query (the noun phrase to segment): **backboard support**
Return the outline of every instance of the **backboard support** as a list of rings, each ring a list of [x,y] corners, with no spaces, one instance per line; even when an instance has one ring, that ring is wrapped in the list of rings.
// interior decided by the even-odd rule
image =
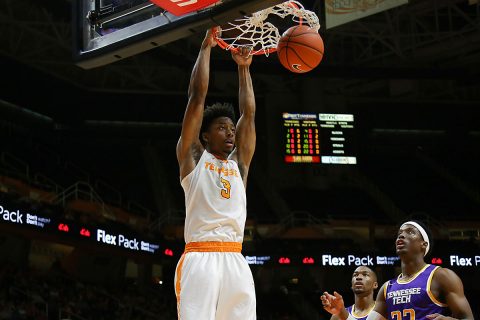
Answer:
[[[112,3],[118,3],[122,0],[97,0],[76,0],[73,16],[74,20],[74,59],[77,65],[85,69],[100,67],[180,39],[246,15],[283,2],[282,0],[227,0],[205,9],[181,16],[176,16],[145,0],[123,1],[131,4],[123,10],[119,10],[120,6],[112,8]]]

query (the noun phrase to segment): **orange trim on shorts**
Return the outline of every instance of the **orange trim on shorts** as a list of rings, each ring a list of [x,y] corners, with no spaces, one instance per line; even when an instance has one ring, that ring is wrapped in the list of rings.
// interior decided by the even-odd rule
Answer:
[[[184,253],[193,252],[236,252],[240,253],[242,250],[242,243],[236,242],[216,242],[213,241],[209,242],[191,242],[186,244]]]
[[[180,300],[181,284],[181,280],[183,264],[185,256],[183,253],[178,264],[178,266],[176,272],[176,277],[175,290],[177,302],[177,314],[179,320],[180,318]]]

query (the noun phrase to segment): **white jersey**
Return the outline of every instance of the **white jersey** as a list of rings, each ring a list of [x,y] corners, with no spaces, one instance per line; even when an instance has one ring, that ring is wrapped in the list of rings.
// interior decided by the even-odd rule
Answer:
[[[185,192],[186,214],[184,234],[186,243],[193,242],[215,241],[226,242],[243,242],[244,230],[246,218],[246,191],[237,163],[232,160],[221,160],[205,150],[195,168],[180,182]]]

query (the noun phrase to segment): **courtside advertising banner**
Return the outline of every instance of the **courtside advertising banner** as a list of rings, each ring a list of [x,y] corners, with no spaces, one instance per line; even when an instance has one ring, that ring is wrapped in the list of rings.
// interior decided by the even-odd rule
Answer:
[[[407,4],[409,0],[326,0],[325,3],[326,27],[327,29],[353,21],[377,13],[402,5]]]
[[[151,2],[166,10],[176,16],[180,16],[189,13],[205,8],[216,3],[221,0],[151,0]]]

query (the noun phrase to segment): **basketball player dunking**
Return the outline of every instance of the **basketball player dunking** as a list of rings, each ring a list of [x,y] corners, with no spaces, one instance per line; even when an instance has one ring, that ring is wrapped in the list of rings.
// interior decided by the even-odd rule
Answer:
[[[368,315],[367,320],[410,320],[427,319],[431,320],[456,319],[473,319],[472,311],[469,303],[464,294],[463,285],[459,277],[451,270],[424,263],[424,257],[428,252],[431,246],[429,231],[420,221],[407,221],[399,227],[396,243],[396,251],[401,261],[401,267],[402,273],[396,278],[386,282],[378,293],[374,310]],[[327,293],[327,299],[322,300],[324,307],[328,308],[339,303],[339,299]]]
[[[355,303],[351,306],[346,308],[345,309],[342,296],[336,292],[334,292],[334,297],[336,298],[337,304],[324,304],[325,310],[332,314],[331,319],[329,320],[345,320],[349,317],[358,320],[366,320],[369,313],[373,310],[375,305],[374,292],[378,287],[377,278],[375,272],[366,266],[359,266],[354,270],[351,280],[351,288],[354,294]],[[326,301],[328,293],[326,293],[320,297],[322,301]]]
[[[204,108],[209,81],[210,58],[211,48],[217,44],[209,30],[203,42],[191,75],[188,96],[188,104],[184,116],[181,134],[177,147],[177,157],[180,168],[180,180],[185,193],[186,210],[185,229],[184,233],[186,244],[185,250],[177,265],[175,280],[175,289],[177,300],[178,318],[184,320],[249,320],[256,319],[256,302],[254,284],[251,270],[241,253],[246,217],[246,187],[248,170],[254,153],[256,138],[254,119],[255,111],[255,100],[249,68],[252,60],[248,49],[244,48],[237,53],[232,53],[232,58],[238,64],[239,86],[239,103],[240,117],[235,127],[233,107],[229,105],[219,104]]]

